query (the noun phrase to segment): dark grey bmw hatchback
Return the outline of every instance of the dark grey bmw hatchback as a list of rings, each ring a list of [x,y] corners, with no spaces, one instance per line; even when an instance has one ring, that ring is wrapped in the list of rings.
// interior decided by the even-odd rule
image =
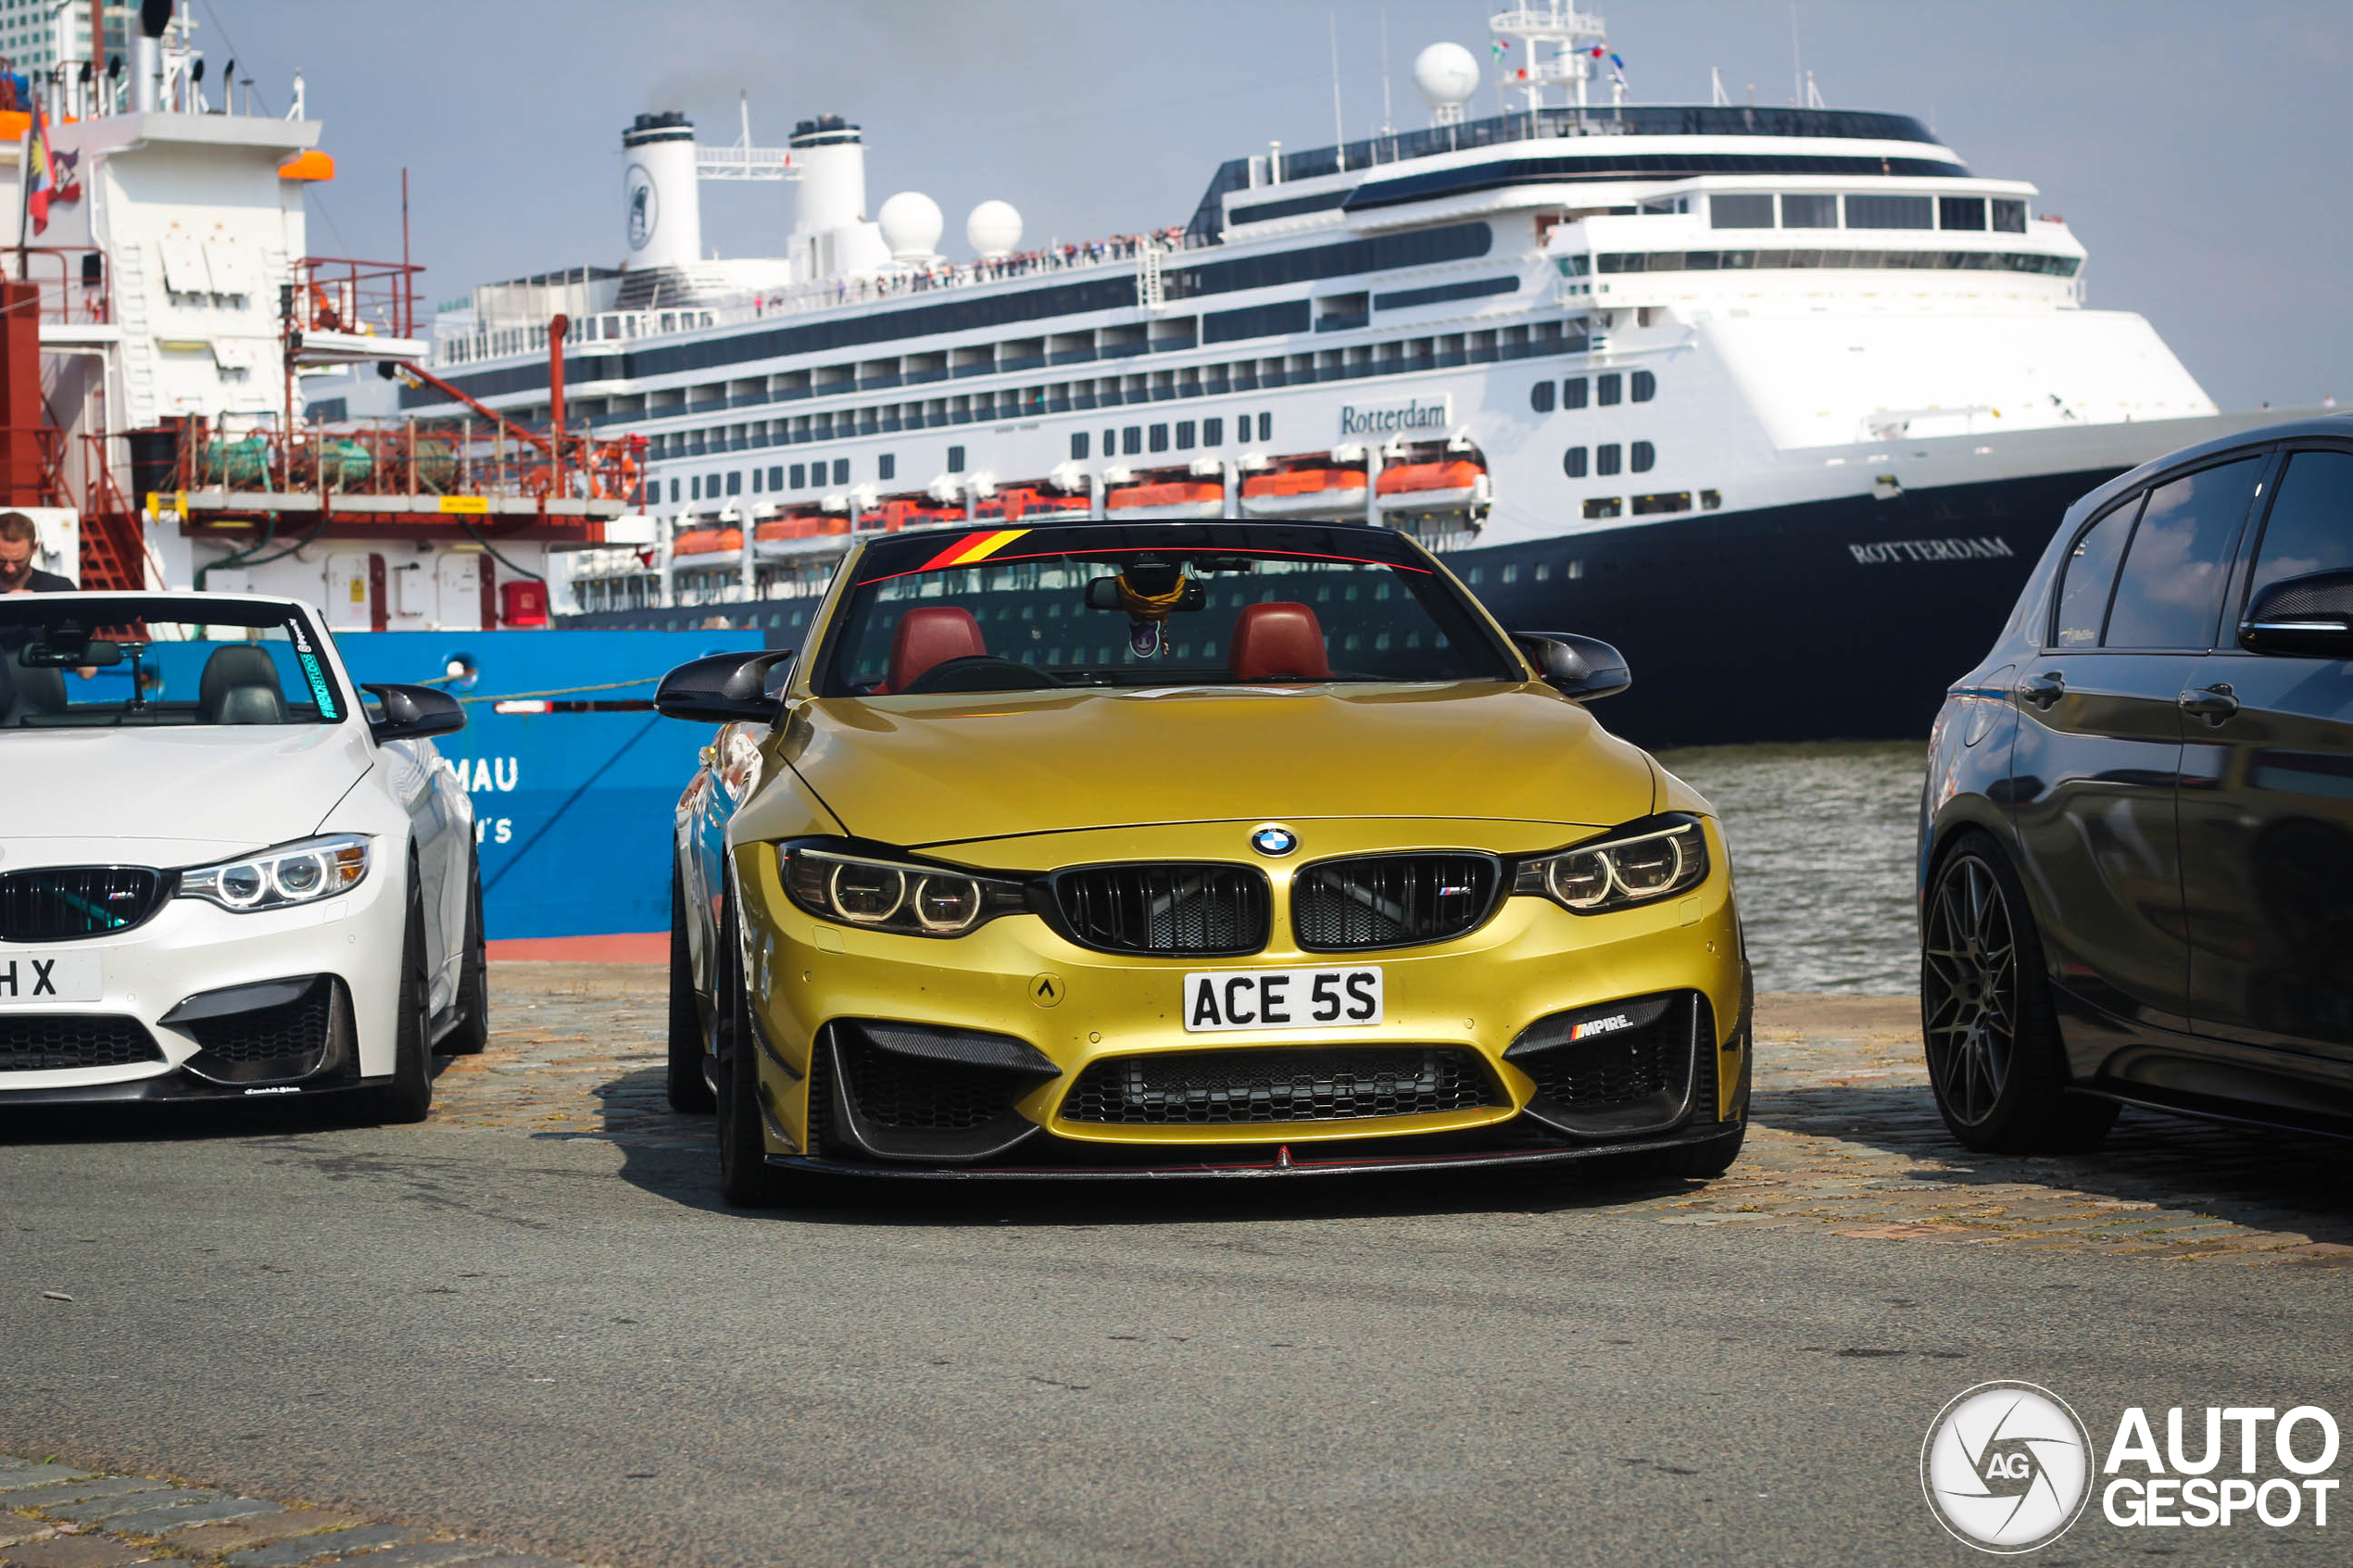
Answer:
[[[2327,1132],[2353,1133],[2353,418],[2277,424],[2173,454],[2110,482],[2070,509],[1988,657],[1949,691],[1934,729],[1919,837],[1921,1001],[1927,1058],[1939,1107],[1953,1134],[1971,1149],[2052,1152],[2092,1147],[2124,1104]]]

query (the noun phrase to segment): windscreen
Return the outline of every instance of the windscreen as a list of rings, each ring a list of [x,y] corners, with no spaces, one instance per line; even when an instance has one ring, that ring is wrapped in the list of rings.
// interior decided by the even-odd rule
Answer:
[[[1186,528],[1132,525],[1006,530],[892,541],[862,556],[857,584],[836,619],[819,689],[824,696],[881,696],[1067,687],[1441,682],[1524,679],[1457,587],[1394,537],[1375,532],[1222,525]]]
[[[21,594],[0,597],[0,731],[106,727],[296,725],[340,722],[349,712],[307,619],[291,606],[131,596],[113,597]]]

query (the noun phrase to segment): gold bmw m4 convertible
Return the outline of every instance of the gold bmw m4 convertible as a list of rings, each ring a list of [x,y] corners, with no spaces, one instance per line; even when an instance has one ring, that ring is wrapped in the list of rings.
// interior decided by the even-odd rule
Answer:
[[[679,1110],[716,1110],[723,1191],[735,1204],[778,1202],[812,1172],[952,1178],[1270,1176],[1616,1159],[1676,1174],[1720,1173],[1742,1146],[1750,1072],[1750,992],[1725,843],[1706,801],[1585,711],[1629,678],[1608,645],[1563,633],[1506,633],[1427,552],[1395,531],[1353,525],[1088,522],[889,534],[852,546],[798,652],[725,653],[671,671],[656,697],[661,712],[723,725],[676,810],[669,1090]]]

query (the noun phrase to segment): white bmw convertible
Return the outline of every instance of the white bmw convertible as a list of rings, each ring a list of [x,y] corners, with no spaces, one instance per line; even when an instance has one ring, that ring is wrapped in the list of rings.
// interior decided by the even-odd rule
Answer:
[[[17,1105],[339,1094],[383,1121],[422,1120],[433,1096],[432,1054],[478,1051],[486,1038],[486,980],[471,802],[442,765],[430,737],[463,727],[460,705],[431,687],[355,684],[309,608],[292,600],[227,594],[0,596],[0,1111]]]

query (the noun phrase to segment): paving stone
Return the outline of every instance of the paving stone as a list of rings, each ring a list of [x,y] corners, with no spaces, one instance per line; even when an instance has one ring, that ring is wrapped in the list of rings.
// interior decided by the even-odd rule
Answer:
[[[173,1550],[195,1556],[220,1555],[289,1540],[296,1537],[359,1525],[364,1522],[358,1516],[344,1512],[311,1508],[296,1508],[225,1523],[200,1524],[173,1535]]]
[[[131,1535],[166,1535],[201,1524],[233,1520],[283,1512],[278,1504],[249,1498],[223,1498],[217,1500],[181,1507],[170,1507],[109,1518],[105,1526],[109,1530]]]
[[[225,1494],[210,1489],[162,1486],[152,1492],[130,1492],[112,1497],[42,1509],[44,1514],[53,1519],[82,1523],[102,1523],[120,1516],[135,1514],[153,1509],[185,1506],[220,1499]],[[147,1486],[157,1487],[158,1484],[149,1480]]]
[[[224,1561],[233,1568],[294,1568],[341,1553],[368,1551],[421,1540],[426,1532],[396,1526],[371,1525],[308,1535],[277,1544],[233,1551]]]
[[[152,1550],[104,1536],[83,1535],[51,1538],[0,1550],[0,1563],[8,1568],[109,1568],[153,1560]]]
[[[169,1486],[152,1478],[122,1476],[94,1476],[87,1479],[0,1492],[0,1508],[44,1507],[83,1499],[101,1498],[158,1489]]]
[[[92,1474],[61,1464],[20,1462],[0,1455],[0,1492],[57,1483],[92,1478]]]

